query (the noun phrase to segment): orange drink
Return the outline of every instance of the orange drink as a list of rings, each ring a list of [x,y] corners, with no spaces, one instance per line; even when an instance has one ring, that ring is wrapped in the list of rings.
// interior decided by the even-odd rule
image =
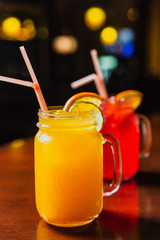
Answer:
[[[37,209],[42,219],[51,224],[59,226],[79,226],[88,223],[98,216],[102,209],[103,205],[103,198],[102,194],[103,186],[103,148],[102,144],[103,138],[101,134],[96,129],[96,124],[94,111],[78,112],[69,113],[62,110],[49,109],[47,112],[40,110],[39,113],[39,121],[37,125],[40,129],[35,137],[35,183],[36,201]]]

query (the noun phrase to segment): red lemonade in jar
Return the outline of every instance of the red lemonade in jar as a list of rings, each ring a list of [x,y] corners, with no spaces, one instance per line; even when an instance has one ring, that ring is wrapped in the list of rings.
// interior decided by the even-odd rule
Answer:
[[[138,171],[139,163],[139,151],[140,139],[139,120],[138,116],[134,112],[131,102],[127,99],[122,99],[124,98],[118,100],[114,97],[109,97],[111,98],[106,99],[101,103],[100,107],[103,113],[104,117],[104,123],[103,127],[101,131],[102,134],[110,134],[117,138],[119,142],[121,150],[122,158],[122,180],[126,180],[132,177]],[[108,146],[104,144],[103,148],[104,156],[104,160],[106,157],[106,161],[104,161],[104,179],[111,179],[113,175],[113,164],[112,153]]]

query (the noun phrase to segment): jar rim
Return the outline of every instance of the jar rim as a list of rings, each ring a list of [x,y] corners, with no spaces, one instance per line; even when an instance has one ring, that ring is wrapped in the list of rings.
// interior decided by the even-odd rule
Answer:
[[[116,98],[114,95],[109,98],[104,100],[105,104],[108,109],[113,107],[114,105],[114,108],[119,109],[128,109],[128,108],[133,110],[132,102],[131,100],[126,98],[116,99]]]
[[[82,118],[88,116],[93,117],[95,115],[95,111],[94,110],[80,111],[68,112],[63,110],[63,106],[61,105],[57,106],[50,106],[48,107],[48,111],[45,111],[41,109],[38,110],[38,116],[42,118],[65,118],[63,119],[70,118],[77,118],[75,119]]]

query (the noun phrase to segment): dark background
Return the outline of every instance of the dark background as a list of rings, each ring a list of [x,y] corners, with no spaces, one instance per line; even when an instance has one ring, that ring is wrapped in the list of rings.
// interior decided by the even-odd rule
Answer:
[[[144,95],[143,102],[137,111],[149,115],[160,112],[159,95],[160,97],[160,33],[159,29],[160,21],[160,1],[156,0],[100,0],[77,0],[23,1],[0,1],[0,23],[8,16],[18,17],[22,21],[28,18],[33,20],[37,31],[40,26],[45,26],[49,34],[44,38],[39,38],[37,34],[33,39],[25,41],[19,41],[2,37],[0,31],[0,75],[18,78],[24,80],[31,81],[29,74],[19,49],[20,46],[24,45],[36,74],[46,101],[47,105],[63,105],[67,99],[76,93],[86,91],[97,92],[93,82],[75,90],[71,89],[70,84],[73,81],[95,72],[90,55],[90,50],[94,48],[97,49],[99,55],[109,54],[99,40],[99,36],[101,29],[94,31],[87,28],[84,21],[84,14],[87,9],[93,6],[103,7],[107,15],[107,20],[104,27],[110,26],[114,26],[117,30],[128,27],[132,29],[135,34],[135,38],[134,42],[135,50],[133,56],[125,57],[117,55],[118,63],[118,67],[113,71],[107,84],[108,94],[114,94],[127,89],[135,89],[141,91]],[[38,119],[37,114],[39,106],[33,89],[8,83],[0,82],[0,144],[19,138],[33,136],[37,131],[36,123]],[[78,49],[73,53],[64,55],[56,52],[52,47],[54,38],[61,35],[73,35],[78,41]],[[131,8],[136,8],[139,14],[138,20],[130,21],[127,17],[127,11]]]

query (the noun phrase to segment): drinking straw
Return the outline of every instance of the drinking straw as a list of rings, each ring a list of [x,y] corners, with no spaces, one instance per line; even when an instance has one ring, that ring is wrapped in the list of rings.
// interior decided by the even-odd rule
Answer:
[[[91,74],[87,76],[75,81],[71,83],[71,87],[74,89],[75,89],[84,85],[93,81],[94,81],[97,91],[99,94],[100,95],[105,98],[106,98],[106,93],[105,95],[103,91],[102,93],[102,88],[100,83],[99,82],[99,78],[98,80],[97,74],[93,74],[95,73]]]
[[[84,85],[93,81],[96,81],[97,75],[93,73],[94,74],[91,74],[87,76],[75,81],[71,83],[71,87],[74,89],[75,89]]]
[[[12,83],[21,85],[29,87],[33,87],[34,89],[34,84],[32,82],[26,81],[21,80],[13,78],[2,76],[0,76],[0,81],[2,81]]]
[[[85,77],[75,81],[71,83],[71,87],[74,89],[75,89],[88,83],[92,81],[94,81],[97,91],[103,98],[107,98],[108,96],[107,88],[106,87],[104,81],[103,76],[99,63],[97,51],[94,49],[90,51],[91,55],[95,70],[97,74],[91,74]]]
[[[107,89],[105,85],[102,72],[100,66],[99,62],[98,57],[97,51],[94,49],[93,48],[90,52],[92,59],[95,70],[96,74],[97,72],[98,81],[96,81],[97,87],[101,96],[105,98],[108,98],[108,94]]]
[[[38,101],[40,106],[43,111],[48,111],[48,109],[43,96],[42,92],[40,88],[40,86],[37,79],[31,64],[25,49],[24,46],[21,46],[20,49],[21,52],[27,67],[33,82],[35,85],[34,84],[35,88],[34,88]]]

